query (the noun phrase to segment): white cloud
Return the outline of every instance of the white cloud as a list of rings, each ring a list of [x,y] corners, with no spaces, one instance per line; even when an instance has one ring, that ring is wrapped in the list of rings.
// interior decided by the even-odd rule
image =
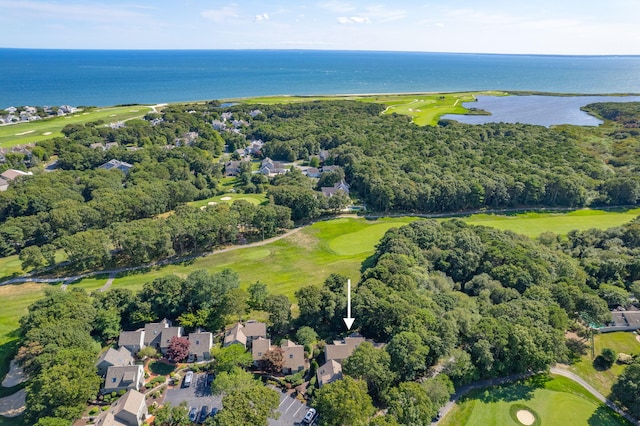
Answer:
[[[354,16],[352,17],[338,17],[336,21],[340,24],[367,24],[371,23],[371,20],[367,17]]]
[[[269,20],[269,16],[267,13],[263,13],[263,14],[256,15],[254,19],[254,22],[259,22]]]
[[[238,16],[237,10],[235,6],[225,6],[221,8],[213,10],[213,9],[201,11],[201,15],[205,18],[211,20],[215,22],[221,22],[231,18],[237,18]]]
[[[349,3],[335,0],[319,4],[321,8],[331,11],[331,12],[345,14],[357,10],[354,6]]]

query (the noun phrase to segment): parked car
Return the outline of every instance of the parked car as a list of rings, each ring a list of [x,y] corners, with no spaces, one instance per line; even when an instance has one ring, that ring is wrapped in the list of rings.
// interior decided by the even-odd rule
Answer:
[[[209,414],[209,407],[205,405],[201,407],[198,423],[204,423],[204,422],[207,418]]]
[[[206,382],[207,386],[210,386],[214,380],[215,378],[215,377],[214,373],[208,373],[206,377]]]
[[[219,409],[215,407],[214,406],[211,410],[210,414],[209,412],[209,417],[214,417],[219,411]]]
[[[302,421],[302,424],[306,424],[310,425],[315,420],[316,416],[316,410],[313,408],[309,408]]]
[[[182,383],[182,387],[190,387],[191,384],[193,380],[193,372],[191,371],[186,372],[186,373]]]
[[[195,422],[198,416],[199,411],[198,408],[199,407],[192,407],[190,410],[188,415],[191,422]]]

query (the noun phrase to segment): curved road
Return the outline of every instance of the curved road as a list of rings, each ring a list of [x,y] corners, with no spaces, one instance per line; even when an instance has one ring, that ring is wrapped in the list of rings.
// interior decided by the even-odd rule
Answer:
[[[448,403],[440,409],[441,419],[433,422],[432,426],[437,425],[449,412],[460,398],[472,390],[499,385],[519,380],[526,377],[533,375],[533,373],[525,373],[494,379],[490,379],[472,383],[464,386],[454,394]],[[580,377],[569,371],[554,366],[550,368],[550,373],[564,377],[576,382],[586,389],[587,391],[610,408],[633,424],[640,425],[640,421],[636,420],[631,416],[623,411],[600,393]]]

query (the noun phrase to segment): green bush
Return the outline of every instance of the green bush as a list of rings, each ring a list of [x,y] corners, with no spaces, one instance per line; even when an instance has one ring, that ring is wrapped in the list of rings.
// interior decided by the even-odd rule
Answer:
[[[97,414],[99,412],[99,408],[95,407],[94,407],[90,409],[88,413],[91,416]]]

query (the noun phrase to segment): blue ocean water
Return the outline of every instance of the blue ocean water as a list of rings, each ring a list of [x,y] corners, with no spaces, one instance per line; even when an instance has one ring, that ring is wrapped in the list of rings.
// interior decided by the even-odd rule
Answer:
[[[601,120],[581,110],[580,108],[591,103],[604,102],[640,102],[640,96],[572,96],[568,97],[554,96],[535,96],[478,96],[477,101],[462,104],[467,108],[474,108],[490,112],[492,115],[467,115],[445,114],[441,119],[450,119],[469,124],[481,124],[498,122],[513,123],[522,123],[547,126],[562,124],[570,124],[584,126],[596,126],[603,124]]]
[[[267,50],[150,51],[58,50],[0,49],[0,109],[12,105],[91,105],[102,106],[126,103],[153,103],[287,94],[296,95],[431,92],[483,90],[525,90],[590,94],[603,93],[640,93],[640,56],[556,56],[344,51]]]

